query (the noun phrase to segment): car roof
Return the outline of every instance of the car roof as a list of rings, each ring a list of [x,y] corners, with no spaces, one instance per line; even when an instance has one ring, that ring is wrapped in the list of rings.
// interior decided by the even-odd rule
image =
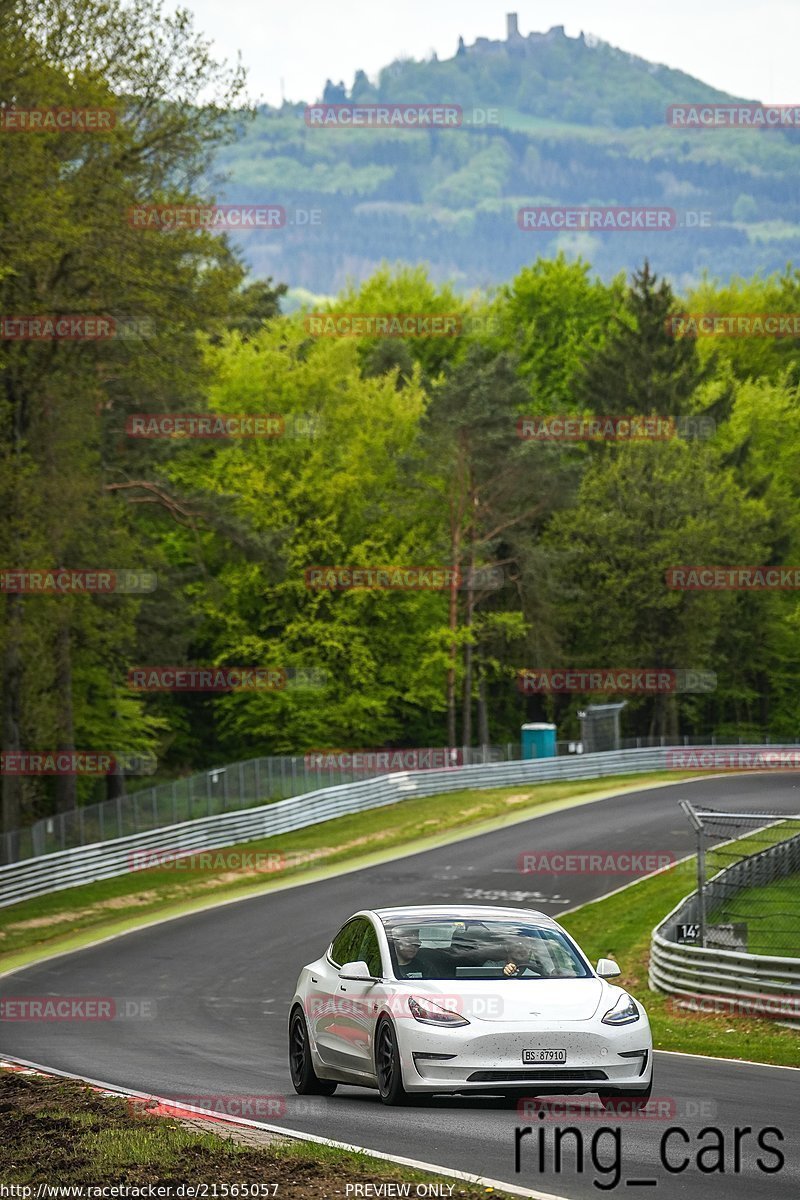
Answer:
[[[501,919],[506,918],[522,919],[545,925],[556,925],[555,920],[549,915],[538,910],[496,906],[450,903],[452,904],[401,906],[371,910],[385,925],[393,920],[417,919],[421,922],[430,919],[446,917],[457,919],[469,918],[478,919]]]

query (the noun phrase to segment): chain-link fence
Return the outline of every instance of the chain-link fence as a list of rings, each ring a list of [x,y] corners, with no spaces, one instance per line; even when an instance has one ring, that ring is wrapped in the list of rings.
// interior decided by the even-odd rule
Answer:
[[[683,943],[753,954],[800,958],[800,817],[765,811],[757,813],[734,813],[693,806],[689,801],[680,802],[697,836],[697,894],[690,908],[682,912],[675,939]]]
[[[361,764],[346,766],[334,754],[261,757],[208,770],[108,800],[42,818],[28,827],[0,834],[0,866],[46,854],[132,835],[208,816],[250,808],[335,785],[383,775],[392,771],[477,765],[520,760],[522,753],[520,742],[453,749],[364,751]],[[617,749],[647,749],[676,744],[662,737],[622,738]],[[678,745],[730,746],[743,744],[749,739],[683,736]],[[579,739],[557,742],[558,756],[590,753],[588,745]]]
[[[0,864],[5,865],[50,853],[119,838],[205,817],[254,807],[325,788],[400,771],[465,766],[517,760],[521,755],[519,743],[478,747],[350,753],[310,753],[305,755],[260,757],[209,770],[109,800],[87,805],[41,819],[26,828],[4,833],[0,839]]]

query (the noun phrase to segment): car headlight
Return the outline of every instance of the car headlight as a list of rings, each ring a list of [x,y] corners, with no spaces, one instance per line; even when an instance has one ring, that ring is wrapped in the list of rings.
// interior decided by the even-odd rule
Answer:
[[[602,1018],[602,1022],[611,1025],[624,1025],[640,1020],[640,1015],[638,1006],[631,996],[623,992],[612,1008],[608,1010]]]
[[[408,1006],[415,1020],[421,1023],[441,1027],[456,1027],[468,1025],[469,1021],[461,1015],[441,1008],[427,1000],[420,1000],[413,997],[408,997]]]

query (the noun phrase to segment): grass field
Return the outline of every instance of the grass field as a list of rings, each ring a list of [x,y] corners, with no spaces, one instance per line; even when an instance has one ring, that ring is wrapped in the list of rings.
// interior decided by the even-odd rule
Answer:
[[[749,953],[793,957],[800,957],[800,872],[764,886],[746,888],[709,913],[709,923],[746,922],[748,927],[747,949]]]
[[[789,1066],[800,1066],[800,1038],[796,1029],[787,1028],[772,1020],[740,1015],[704,1013],[685,1008],[670,996],[648,989],[648,967],[651,930],[693,889],[685,864],[639,881],[615,895],[584,906],[558,919],[575,937],[593,961],[602,956],[614,957],[622,968],[621,985],[632,992],[647,1008],[656,1049],[753,1060]],[[777,841],[788,832],[781,825],[736,842],[740,857],[764,848],[766,835]],[[730,845],[723,851],[711,851],[707,857],[709,874],[734,861]]]

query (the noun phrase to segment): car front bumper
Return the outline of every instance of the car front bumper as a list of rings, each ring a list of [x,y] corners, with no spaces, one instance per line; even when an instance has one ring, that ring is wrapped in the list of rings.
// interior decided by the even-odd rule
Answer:
[[[474,1022],[460,1028],[438,1029],[402,1021],[397,1029],[404,1084],[407,1091],[497,1091],[517,1088],[538,1094],[570,1094],[610,1089],[641,1091],[648,1087],[652,1072],[652,1041],[648,1021],[642,1016],[638,1022],[622,1027],[605,1026],[598,1020],[552,1023],[545,1026],[528,1024],[493,1026],[487,1022]],[[524,1049],[566,1049],[566,1063],[524,1064]]]

